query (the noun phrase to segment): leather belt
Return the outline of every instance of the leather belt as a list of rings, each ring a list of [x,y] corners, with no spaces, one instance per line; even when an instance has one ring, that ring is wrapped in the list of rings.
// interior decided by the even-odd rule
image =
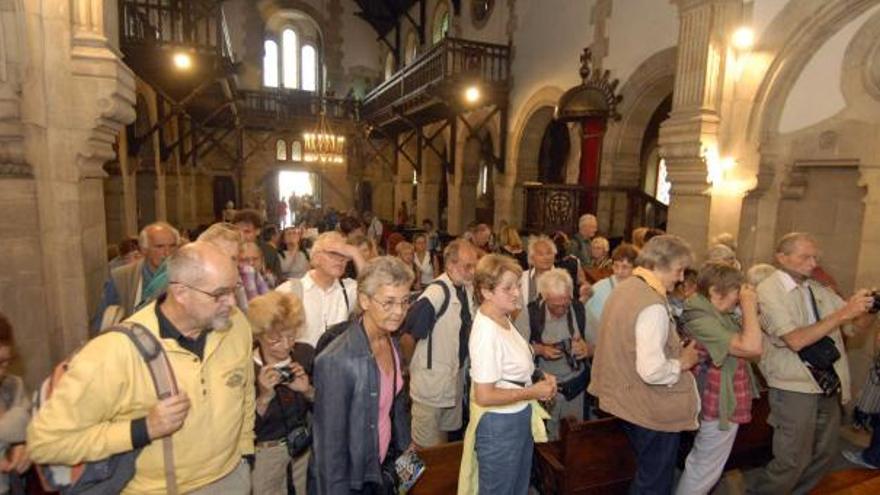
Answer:
[[[282,445],[286,445],[286,439],[279,439],[277,440],[272,440],[260,442],[257,442],[255,445],[256,448],[271,448],[276,447]]]

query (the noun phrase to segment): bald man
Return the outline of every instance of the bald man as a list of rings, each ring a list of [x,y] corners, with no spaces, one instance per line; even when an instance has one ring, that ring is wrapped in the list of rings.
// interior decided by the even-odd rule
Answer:
[[[167,292],[126,320],[143,326],[158,337],[168,357],[179,388],[179,394],[162,400],[157,399],[148,367],[129,339],[119,332],[108,332],[93,339],[74,356],[64,377],[34,419],[28,430],[28,446],[35,462],[74,465],[141,448],[134,475],[121,493],[167,494],[161,439],[172,434],[174,450],[174,466],[179,494],[250,494],[250,471],[243,457],[253,455],[255,407],[250,325],[234,304],[239,275],[231,257],[213,245],[200,240],[182,248],[167,261],[169,281]]]

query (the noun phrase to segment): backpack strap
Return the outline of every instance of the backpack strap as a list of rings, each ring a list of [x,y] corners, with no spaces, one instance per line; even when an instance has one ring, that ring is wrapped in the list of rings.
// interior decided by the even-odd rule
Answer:
[[[131,322],[127,322],[109,329],[125,334],[132,342],[148,366],[155,390],[158,398],[162,400],[177,394],[179,390],[174,373],[164,349],[154,334],[142,325]],[[178,495],[172,442],[170,434],[162,439],[164,467],[166,482],[166,493],[173,495]]]
[[[451,296],[450,291],[447,285],[441,281],[435,280],[428,285],[428,287],[435,285],[440,286],[443,292],[443,299],[439,308],[435,313],[434,324],[443,316],[449,305]],[[433,349],[432,341],[433,329],[428,333],[427,356],[427,369],[432,369],[432,347]]]
[[[543,300],[539,298],[529,303],[527,307],[529,320],[530,340],[532,342],[541,342],[546,317],[545,310],[545,305]]]
[[[577,326],[581,333],[581,337],[585,338],[586,334],[586,314],[585,305],[578,300],[574,300],[572,303],[572,308],[576,322]]]
[[[341,288],[346,307],[347,313],[351,314],[351,309],[348,295],[346,291],[346,288],[343,282],[343,278],[339,278],[338,281]],[[300,299],[302,299],[301,295],[302,291],[301,289],[300,295]]]

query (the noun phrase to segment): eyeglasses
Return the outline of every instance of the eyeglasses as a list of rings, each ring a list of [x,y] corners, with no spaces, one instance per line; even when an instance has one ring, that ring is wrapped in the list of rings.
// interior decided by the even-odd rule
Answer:
[[[380,301],[370,296],[370,299],[374,301],[382,310],[387,312],[391,310],[392,308],[397,307],[404,311],[408,309],[410,302],[408,298],[397,301],[391,299],[383,301]]]
[[[296,339],[294,335],[284,334],[277,334],[277,336],[268,337],[268,334],[265,338],[266,343],[271,346],[275,346],[279,345],[283,343],[293,343]]]
[[[219,303],[222,298],[235,294],[234,293],[242,287],[242,283],[237,283],[235,286],[231,287],[220,288],[212,292],[206,291],[179,281],[173,281],[168,284],[178,284],[212,298],[215,303]]]

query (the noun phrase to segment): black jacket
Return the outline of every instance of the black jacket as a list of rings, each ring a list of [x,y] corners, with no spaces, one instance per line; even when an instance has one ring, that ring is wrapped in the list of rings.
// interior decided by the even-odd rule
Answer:
[[[354,321],[319,353],[315,359],[313,379],[316,393],[314,404],[312,457],[310,463],[309,492],[321,495],[351,494],[360,492],[366,483],[381,483],[378,437],[379,382],[379,368],[372,354],[366,334],[360,321]],[[405,450],[410,444],[410,416],[405,402],[406,396],[402,391],[395,396],[393,407],[392,440],[388,455]],[[394,343],[399,357],[401,352]]]

